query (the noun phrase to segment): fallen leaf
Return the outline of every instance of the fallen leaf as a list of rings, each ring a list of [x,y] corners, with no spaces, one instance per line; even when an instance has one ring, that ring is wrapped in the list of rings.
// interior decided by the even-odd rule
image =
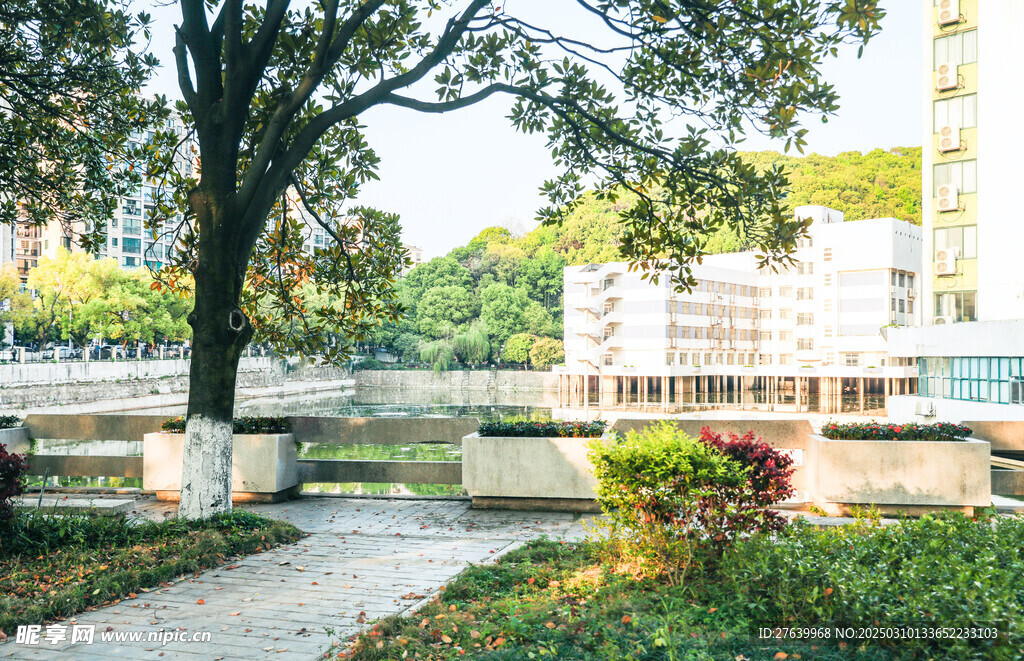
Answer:
[[[713,613],[717,611],[718,609],[715,607],[711,607],[710,609],[709,607],[708,613]]]
[[[442,642],[450,644],[451,642],[452,644],[452,638],[446,634],[441,636],[441,638]]]
[[[773,659],[777,661],[781,661],[783,660],[788,659],[789,655],[787,653],[783,652],[777,652],[773,657]]]
[[[474,630],[471,630],[469,634],[472,640],[473,639],[477,639],[481,637],[481,635],[478,631]]]
[[[829,587],[824,590],[824,594],[827,596],[833,593],[833,588]]]
[[[549,621],[550,622],[546,622],[544,626],[549,629],[555,629],[557,625],[553,622]]]
[[[535,581],[536,579],[532,577],[527,580],[528,585],[529,584],[532,585]]]
[[[632,617],[628,615],[624,615],[620,621],[624,624],[628,624],[632,621]]]
[[[195,602],[199,605],[203,605],[205,604],[205,600],[201,599],[200,599]]]
[[[229,613],[229,616],[239,616],[240,614],[240,612],[233,612]]]

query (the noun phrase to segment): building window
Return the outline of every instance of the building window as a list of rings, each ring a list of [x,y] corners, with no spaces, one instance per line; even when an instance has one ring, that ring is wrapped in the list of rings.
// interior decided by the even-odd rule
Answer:
[[[611,287],[615,285],[615,283],[614,279],[610,278],[603,280],[603,289],[608,289]]]
[[[779,297],[792,297],[792,286],[779,286]]]
[[[936,251],[948,248],[959,248],[959,258],[972,259],[977,257],[976,249],[977,239],[977,226],[966,226],[964,227],[954,227],[935,230],[934,235],[934,247]]]
[[[959,194],[977,193],[977,179],[976,175],[977,163],[976,159],[963,161],[944,163],[935,165],[933,169],[933,196],[938,196],[939,187],[951,183],[955,185]]]
[[[609,366],[613,365],[613,355],[610,353],[604,353],[601,358],[601,364],[604,366]]]
[[[759,336],[760,341],[764,342],[772,340],[772,331],[768,330],[769,331],[760,331]]]
[[[934,101],[933,133],[938,133],[944,126],[954,126],[962,128],[971,128],[977,126],[977,94],[970,94],[951,98]]]
[[[968,292],[947,292],[935,294],[935,317],[951,317],[954,322],[977,321],[976,308],[976,291]]]
[[[141,240],[139,239],[125,238],[123,241],[123,251],[127,253],[133,253],[137,254],[141,252]]]
[[[833,327],[830,325],[825,325],[824,328],[824,337],[829,338],[831,338],[833,334]]]
[[[763,309],[759,311],[759,318],[763,320],[772,319],[772,311],[769,309]]]
[[[814,324],[814,317],[813,313],[797,313],[797,326],[808,326]]]
[[[797,266],[797,275],[806,275],[813,274],[813,262],[800,262]]]
[[[797,242],[797,248],[813,247],[813,237],[808,235],[809,236],[801,237]]]
[[[684,353],[680,353],[678,357],[679,359],[679,365],[686,365],[688,361],[688,355],[690,354]]]
[[[891,312],[895,312],[897,308],[896,305],[896,300],[895,298],[891,298]]]
[[[919,393],[926,396],[1007,404],[1024,404],[1024,376],[1022,372],[1022,359],[1018,357],[955,357],[949,358],[923,357],[918,360],[919,371],[918,384]]]
[[[759,354],[759,364],[764,365],[772,365],[772,355],[768,354]]]
[[[783,308],[779,310],[779,320],[791,320],[793,311],[788,308]]]
[[[828,262],[832,261],[832,253],[831,248],[825,248],[823,251],[823,261]]]
[[[139,266],[139,258],[133,257],[127,257],[127,256],[123,258],[125,268],[126,267],[135,267]]]
[[[792,341],[793,337],[792,331],[788,330],[779,330],[779,338],[780,342],[787,342]]]
[[[779,359],[779,365],[793,365],[793,354],[780,354]]]
[[[903,299],[899,299],[898,302],[898,312],[900,313],[904,313],[905,311],[905,302]]]
[[[832,282],[832,274],[827,272],[824,276],[824,285],[827,286],[831,286]]]
[[[907,313],[912,315],[914,311],[913,304],[914,303],[912,299],[908,299],[907,302]]]
[[[842,361],[845,366],[858,366],[860,362],[860,353],[841,353],[840,356]]]
[[[761,298],[766,298],[771,297],[772,291],[770,287],[766,288],[758,288],[758,296]]]
[[[814,349],[813,339],[809,338],[799,338],[797,342],[797,349],[801,351],[810,351]]]
[[[673,366],[675,363],[675,352],[667,352],[666,355],[666,366]]]
[[[806,287],[808,288],[797,288],[797,300],[813,300],[813,288]]]
[[[905,287],[906,285],[906,276],[905,272],[900,272],[899,275],[898,282],[898,286],[901,287]]]
[[[909,288],[913,288],[914,286],[914,274],[912,273],[908,273],[907,276],[907,287]]]
[[[116,237],[112,237],[111,240],[111,244],[113,247],[117,247],[118,245],[118,238]]]
[[[977,61],[977,30],[971,30],[951,34],[934,39],[934,55],[933,70],[937,70],[940,65],[946,63],[954,63],[958,65],[973,63]]]

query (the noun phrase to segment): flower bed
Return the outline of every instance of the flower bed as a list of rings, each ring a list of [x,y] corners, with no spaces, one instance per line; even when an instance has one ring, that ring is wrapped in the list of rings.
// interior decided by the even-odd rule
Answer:
[[[292,430],[290,421],[283,417],[261,416],[244,416],[233,419],[233,434],[289,434]],[[183,416],[175,419],[165,421],[160,428],[165,432],[172,433],[184,433],[186,420]]]
[[[946,441],[953,442],[966,440],[973,433],[970,427],[948,423],[920,424],[915,423],[897,424],[872,422],[866,423],[843,423],[829,422],[822,426],[821,436],[831,440],[894,441]]]
[[[600,437],[607,428],[607,422],[600,420],[590,422],[584,421],[517,422],[489,422],[481,423],[477,431],[479,437],[530,437],[589,438]]]
[[[539,423],[483,423],[477,432],[464,437],[462,464],[464,489],[473,497],[473,507],[509,509],[540,509],[570,511],[598,511],[595,490],[596,483],[587,454],[586,443],[588,439],[601,436],[608,427],[604,421],[572,421]]]

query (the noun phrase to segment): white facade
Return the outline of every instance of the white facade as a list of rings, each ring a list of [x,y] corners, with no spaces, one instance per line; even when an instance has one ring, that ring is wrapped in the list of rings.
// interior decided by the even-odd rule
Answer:
[[[802,239],[795,255],[797,264],[785,271],[758,270],[754,252],[707,256],[692,272],[699,285],[690,293],[676,293],[664,277],[656,286],[622,262],[565,268],[565,344],[567,372],[581,374],[600,367],[604,373],[691,374],[694,368],[743,367],[770,373],[790,371],[798,367],[882,367],[888,365],[882,326],[916,324],[920,317],[919,294],[922,248],[921,228],[893,218],[844,222],[842,213],[816,205],[796,208],[796,216],[814,218],[807,239]]]

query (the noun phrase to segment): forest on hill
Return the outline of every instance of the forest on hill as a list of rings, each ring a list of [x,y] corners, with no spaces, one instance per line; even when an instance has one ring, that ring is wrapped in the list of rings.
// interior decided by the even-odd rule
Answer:
[[[428,362],[438,369],[500,361],[545,366],[562,361],[562,269],[567,266],[620,260],[618,213],[633,202],[628,195],[621,195],[615,203],[590,193],[560,226],[541,226],[519,237],[502,227],[488,227],[466,244],[415,268],[396,285],[409,313],[402,322],[384,324],[374,336],[365,339],[366,345],[385,348],[400,356],[403,362]],[[920,225],[921,210],[920,147],[887,149],[876,149],[867,153],[846,152],[833,156],[811,155],[800,157],[770,151],[742,152],[742,156],[761,170],[780,163],[790,176],[790,190],[784,203],[790,211],[803,204],[823,205],[843,212],[847,221],[890,216]],[[707,239],[706,251],[711,254],[753,249],[733,231],[725,228]]]

